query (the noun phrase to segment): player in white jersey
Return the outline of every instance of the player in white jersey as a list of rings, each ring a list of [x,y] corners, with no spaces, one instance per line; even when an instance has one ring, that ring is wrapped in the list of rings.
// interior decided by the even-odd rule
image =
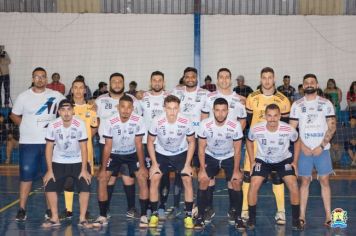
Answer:
[[[20,130],[19,150],[20,150],[19,164],[20,170],[20,194],[19,209],[15,219],[18,221],[26,221],[26,207],[27,199],[31,190],[32,184],[38,177],[42,177],[46,173],[45,152],[45,140],[46,130],[48,123],[56,118],[58,104],[64,97],[63,95],[50,89],[46,89],[47,79],[47,74],[44,68],[38,67],[32,73],[32,78],[33,86],[29,89],[19,95],[14,104],[10,117],[14,123],[14,124],[19,126]],[[48,208],[45,215],[49,216],[50,212]]]
[[[330,141],[336,130],[336,123],[335,112],[332,103],[328,100],[317,95],[318,83],[317,77],[313,74],[306,74],[303,79],[303,85],[305,96],[293,103],[290,115],[290,123],[294,128],[298,127],[300,132],[301,142],[299,142],[301,149],[300,155],[294,158],[299,158],[298,165],[298,171],[301,181],[300,191],[301,195],[300,203],[301,207],[300,217],[304,223],[309,190],[309,186],[312,179],[312,170],[315,168],[318,174],[321,187],[321,191],[326,217],[324,226],[331,227],[331,197],[329,181],[329,175],[333,172],[331,159],[329,150],[330,148]]]
[[[279,176],[283,180],[290,192],[290,200],[292,208],[292,230],[303,230],[304,226],[302,222],[299,218],[300,207],[299,192],[296,174],[295,171],[297,167],[297,160],[292,158],[292,154],[289,150],[290,142],[296,142],[298,139],[298,133],[293,127],[286,123],[281,121],[281,113],[277,104],[269,104],[265,110],[265,117],[266,121],[263,121],[254,125],[250,129],[246,143],[247,151],[249,155],[251,166],[251,180],[248,195],[249,215],[249,219],[246,226],[251,230],[255,228],[256,222],[256,208],[258,192],[265,179],[267,178],[272,171],[276,171]],[[257,151],[256,160],[254,157],[254,145],[257,145]],[[296,147],[295,153],[299,153],[297,144]]]
[[[100,215],[92,225],[96,227],[100,227],[108,224],[107,215],[108,202],[107,185],[112,173],[118,173],[122,165],[128,165],[129,175],[125,178],[131,178],[128,176],[136,176],[139,185],[141,212],[140,227],[148,227],[148,220],[146,215],[148,202],[148,191],[147,182],[148,172],[145,165],[142,141],[142,137],[145,135],[146,131],[142,117],[134,113],[133,112],[133,100],[131,96],[125,95],[120,98],[118,109],[118,114],[116,114],[107,119],[104,125],[104,131],[103,135],[105,139],[105,144],[103,152],[102,163],[98,176],[99,185],[98,188],[98,196]],[[135,182],[132,177],[130,181]]]
[[[172,166],[175,171],[180,173],[185,191],[185,207],[186,215],[184,219],[185,228],[193,228],[192,214],[193,200],[192,177],[192,170],[191,163],[194,152],[195,144],[194,130],[192,128],[191,123],[187,117],[179,113],[179,107],[180,99],[173,95],[168,95],[164,101],[164,113],[153,121],[148,134],[147,147],[152,163],[150,170],[150,197],[152,214],[150,219],[149,226],[154,228],[158,226],[158,190],[162,174],[169,172],[169,166]],[[158,141],[154,144],[156,139]]]
[[[91,180],[90,167],[88,164],[87,149],[87,142],[88,138],[85,124],[81,119],[74,117],[74,112],[73,105],[69,100],[65,99],[59,103],[58,112],[60,117],[53,121],[48,125],[46,137],[46,154],[47,172],[43,179],[46,194],[52,214],[50,218],[43,223],[41,227],[48,228],[60,225],[58,213],[58,197],[57,193],[63,192],[66,179],[72,177],[79,193],[80,212],[79,221],[79,227],[91,228],[91,226],[88,222],[85,217],[87,210],[89,200],[90,184]]]
[[[199,185],[199,189],[197,198],[198,206],[198,216],[195,223],[195,228],[200,229],[204,227],[205,208],[208,203],[208,195],[207,190],[210,181],[219,173],[220,169],[224,169],[226,179],[228,187],[230,207],[229,213],[235,217],[231,223],[235,223],[236,228],[243,231],[245,228],[241,219],[242,195],[241,189],[242,177],[243,176],[240,170],[241,148],[243,133],[240,123],[236,119],[228,118],[229,109],[227,100],[223,98],[218,98],[214,101],[213,108],[213,116],[206,119],[201,122],[198,133],[199,141],[199,155],[200,167],[198,175]]]
[[[110,87],[109,89],[109,93],[99,96],[95,101],[97,108],[97,115],[99,119],[99,127],[98,131],[100,138],[100,152],[102,155],[105,142],[104,136],[103,138],[104,127],[107,120],[109,118],[113,115],[117,114],[117,107],[119,100],[124,94],[125,87],[124,86],[124,75],[120,73],[114,73],[110,75],[109,83]],[[124,184],[124,188],[127,200],[128,206],[127,216],[131,218],[137,216],[135,205],[135,187],[133,179],[129,175],[127,166],[123,165],[121,170],[122,174],[122,179]],[[114,190],[115,185],[118,172],[113,172],[113,175],[110,179],[107,190],[108,190],[108,207],[109,209],[112,194]],[[141,115],[141,110],[138,102],[136,98],[131,95],[127,95],[133,99],[134,103],[134,113]]]
[[[233,91],[232,86],[231,75],[231,71],[227,68],[220,68],[217,73],[217,91],[209,93],[207,97],[206,105],[201,109],[201,115],[203,120],[213,114],[213,106],[215,99],[222,97],[228,101],[229,107],[229,111],[228,115],[231,119],[239,121],[243,131],[246,125],[246,120],[247,114],[245,108],[245,98],[239,95]],[[210,204],[206,210],[207,212],[205,219],[206,223],[208,223],[209,219],[208,215],[214,215],[214,211],[210,210],[213,208],[213,194],[215,186],[215,181],[216,180],[212,179],[209,185],[208,191]],[[229,212],[231,222],[233,222],[235,218],[233,212]]]

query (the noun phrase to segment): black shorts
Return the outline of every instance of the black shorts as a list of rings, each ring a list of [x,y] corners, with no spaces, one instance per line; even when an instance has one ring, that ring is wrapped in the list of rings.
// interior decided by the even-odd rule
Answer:
[[[281,179],[285,176],[291,175],[295,175],[295,171],[293,167],[290,165],[292,162],[292,158],[289,158],[281,162],[277,163],[267,163],[257,158],[255,159],[256,163],[253,169],[252,176],[263,176],[261,177],[267,178],[269,174],[273,171],[277,172],[277,173]]]
[[[178,173],[180,173],[183,169],[185,165],[187,153],[187,151],[184,152],[177,155],[171,156],[166,156],[156,152],[156,158],[159,165],[159,168],[163,175],[164,174],[171,172],[169,171],[174,171]]]
[[[106,170],[116,174],[116,175],[120,172],[124,175],[133,177],[138,169],[138,159],[136,153],[132,153],[134,154],[125,155],[111,154],[109,160],[107,164]]]
[[[68,177],[72,177],[74,181],[74,185],[78,192],[90,192],[90,186],[83,178],[77,179],[80,174],[82,166],[82,163],[65,164],[61,163],[54,163],[53,161],[52,165],[53,173],[56,181],[50,180],[45,187],[45,192],[63,192],[64,190],[65,182]],[[90,174],[90,169],[91,169],[89,165],[87,165],[87,170]]]
[[[206,154],[205,156],[206,172],[209,178],[212,179],[219,173],[220,169],[223,169],[225,173],[225,175],[226,181],[230,181],[232,177],[234,168],[234,158],[232,157],[224,160],[220,160],[216,159],[211,156]]]

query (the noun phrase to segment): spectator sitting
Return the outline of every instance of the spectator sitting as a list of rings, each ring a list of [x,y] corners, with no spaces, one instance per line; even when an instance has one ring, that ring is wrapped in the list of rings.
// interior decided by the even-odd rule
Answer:
[[[94,91],[93,95],[93,99],[95,99],[101,95],[104,94],[108,93],[107,88],[107,83],[106,83],[102,81],[100,83],[99,81],[98,88],[98,89]]]
[[[356,167],[356,117],[352,117],[350,121],[351,127],[351,129],[349,128],[350,129],[352,134],[352,138],[348,139],[350,141],[346,142],[345,148],[347,151],[352,161],[351,166],[352,167]]]
[[[247,96],[253,92],[253,91],[251,87],[244,84],[245,80],[244,76],[243,75],[239,75],[236,80],[237,80],[237,85],[233,90],[233,91],[242,96],[246,98],[249,97]]]
[[[0,108],[2,105],[2,95],[1,97],[2,84],[4,84],[4,93],[5,91],[4,98],[4,105],[5,107],[9,107],[10,91],[10,80],[9,69],[9,65],[11,62],[10,58],[6,51],[5,50],[4,51],[5,47],[4,45],[0,45]]]
[[[294,94],[293,101],[294,102],[298,100],[304,96],[304,91],[303,86],[304,85],[300,84],[298,86],[298,92]]]
[[[85,100],[87,101],[91,99],[92,98],[92,94],[90,89],[88,85],[86,85]],[[80,75],[79,75],[74,79],[78,81],[83,81],[85,84],[85,80],[84,76]],[[70,89],[66,97],[67,99],[72,100],[72,93]]]
[[[283,78],[283,85],[280,86],[276,89],[285,95],[291,102],[293,101],[293,97],[295,92],[295,88],[290,85],[290,77],[289,75],[285,75]]]
[[[356,120],[356,81],[353,81],[350,87],[348,92],[347,93],[347,102],[348,108],[350,112],[350,117],[355,118]]]
[[[212,84],[212,79],[208,74],[205,78],[205,83],[201,88],[205,89],[211,92],[217,91],[216,90],[216,85],[214,84]]]
[[[129,94],[136,97],[137,89],[136,91],[137,86],[137,82],[133,81],[132,80],[129,84],[129,90],[124,93]]]
[[[327,82],[327,86],[325,90],[324,89],[324,94],[329,96],[330,100],[334,106],[335,110],[335,114],[338,116],[340,113],[340,104],[342,100],[342,92],[336,85],[336,84],[335,80],[331,78]]]
[[[47,85],[46,87],[53,90],[57,91],[63,94],[64,96],[65,92],[65,85],[60,82],[59,83],[60,78],[60,74],[58,73],[53,73],[51,77],[52,78],[52,82],[48,84]]]

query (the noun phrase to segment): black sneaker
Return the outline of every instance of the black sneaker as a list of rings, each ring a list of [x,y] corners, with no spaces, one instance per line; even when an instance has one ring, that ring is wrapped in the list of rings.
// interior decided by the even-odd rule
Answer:
[[[26,211],[24,209],[20,208],[17,213],[15,220],[19,222],[21,222],[26,221],[27,217],[26,215]]]
[[[203,230],[205,226],[204,219],[203,220],[200,216],[199,218],[197,218],[194,225],[194,229],[197,230]]]
[[[237,218],[236,211],[235,209],[231,208],[228,212],[227,217],[228,215],[228,220],[230,224],[235,224],[235,219]]]
[[[207,207],[204,214],[205,223],[210,223],[214,216],[215,216],[215,212],[213,208],[209,207]]]
[[[139,213],[137,212],[136,208],[133,208],[129,209],[126,213],[126,217],[130,218],[134,218],[132,219],[136,218],[139,219],[140,217]]]
[[[292,225],[292,230],[295,231],[303,231],[304,229],[304,221],[300,219],[296,219],[298,220],[293,220]]]
[[[241,217],[239,215],[235,221],[235,227],[238,231],[242,232],[246,230],[246,227]]]
[[[52,213],[50,209],[46,209],[44,217],[46,221],[47,220],[51,219],[52,215]]]
[[[247,221],[247,225],[246,226],[248,230],[254,230],[255,229],[256,221],[255,219],[251,219],[251,218]]]
[[[72,218],[73,214],[71,211],[67,211],[67,209],[65,209],[59,216],[60,221],[65,220],[70,220]]]
[[[85,215],[86,220],[89,221],[89,222],[94,221],[95,218],[91,215],[89,211],[87,211]]]

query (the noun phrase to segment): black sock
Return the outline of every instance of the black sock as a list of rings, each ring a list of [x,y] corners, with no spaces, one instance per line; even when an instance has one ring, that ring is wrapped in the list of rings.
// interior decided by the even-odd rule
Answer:
[[[181,175],[178,173],[176,173],[174,184],[174,207],[179,208],[180,200],[181,200],[182,184],[183,186],[182,182]]]
[[[256,205],[252,206],[250,205],[248,206],[249,216],[249,220],[251,220],[253,222],[257,221],[256,220]]]
[[[242,202],[243,196],[242,191],[236,191],[232,189],[231,190],[231,194],[232,198],[231,203],[232,201],[232,209],[233,207],[236,211],[236,215],[239,216],[241,215],[242,207]]]
[[[191,217],[192,215],[193,202],[185,202],[185,210],[186,216],[187,216]]]
[[[211,207],[212,209],[213,207],[213,196],[215,188],[215,185],[211,186],[209,186],[207,190],[208,190],[208,195],[207,206]]]
[[[114,189],[115,185],[108,185],[107,188],[108,199],[107,202],[108,200],[107,208],[109,211],[110,207],[112,196]]]
[[[99,206],[100,216],[107,217],[107,211],[108,201],[98,201]]]
[[[204,217],[205,209],[206,209],[207,197],[207,190],[198,190],[198,194],[197,198],[199,199],[198,204],[199,202],[198,207],[198,212],[199,216],[197,217],[202,218]]]
[[[165,209],[165,208],[167,201],[170,189],[170,184],[169,173],[167,173],[163,175],[161,179],[159,188],[160,200],[160,204],[159,208]]]
[[[124,185],[124,189],[126,196],[127,200],[128,210],[129,210],[135,207],[135,184],[131,185]]]
[[[158,215],[158,202],[157,201],[155,202],[150,202],[151,207],[152,215]]]
[[[233,191],[233,189],[228,189],[229,201],[229,208],[230,210],[233,209],[237,210],[234,208],[234,199],[233,194],[234,196]]]
[[[291,205],[292,209],[292,219],[294,220],[298,220],[300,215],[300,206],[299,204],[297,205]]]
[[[141,216],[146,215],[147,215],[147,212],[149,200],[147,199],[142,199],[138,200],[140,201],[140,206],[141,210],[140,214],[141,212]]]

